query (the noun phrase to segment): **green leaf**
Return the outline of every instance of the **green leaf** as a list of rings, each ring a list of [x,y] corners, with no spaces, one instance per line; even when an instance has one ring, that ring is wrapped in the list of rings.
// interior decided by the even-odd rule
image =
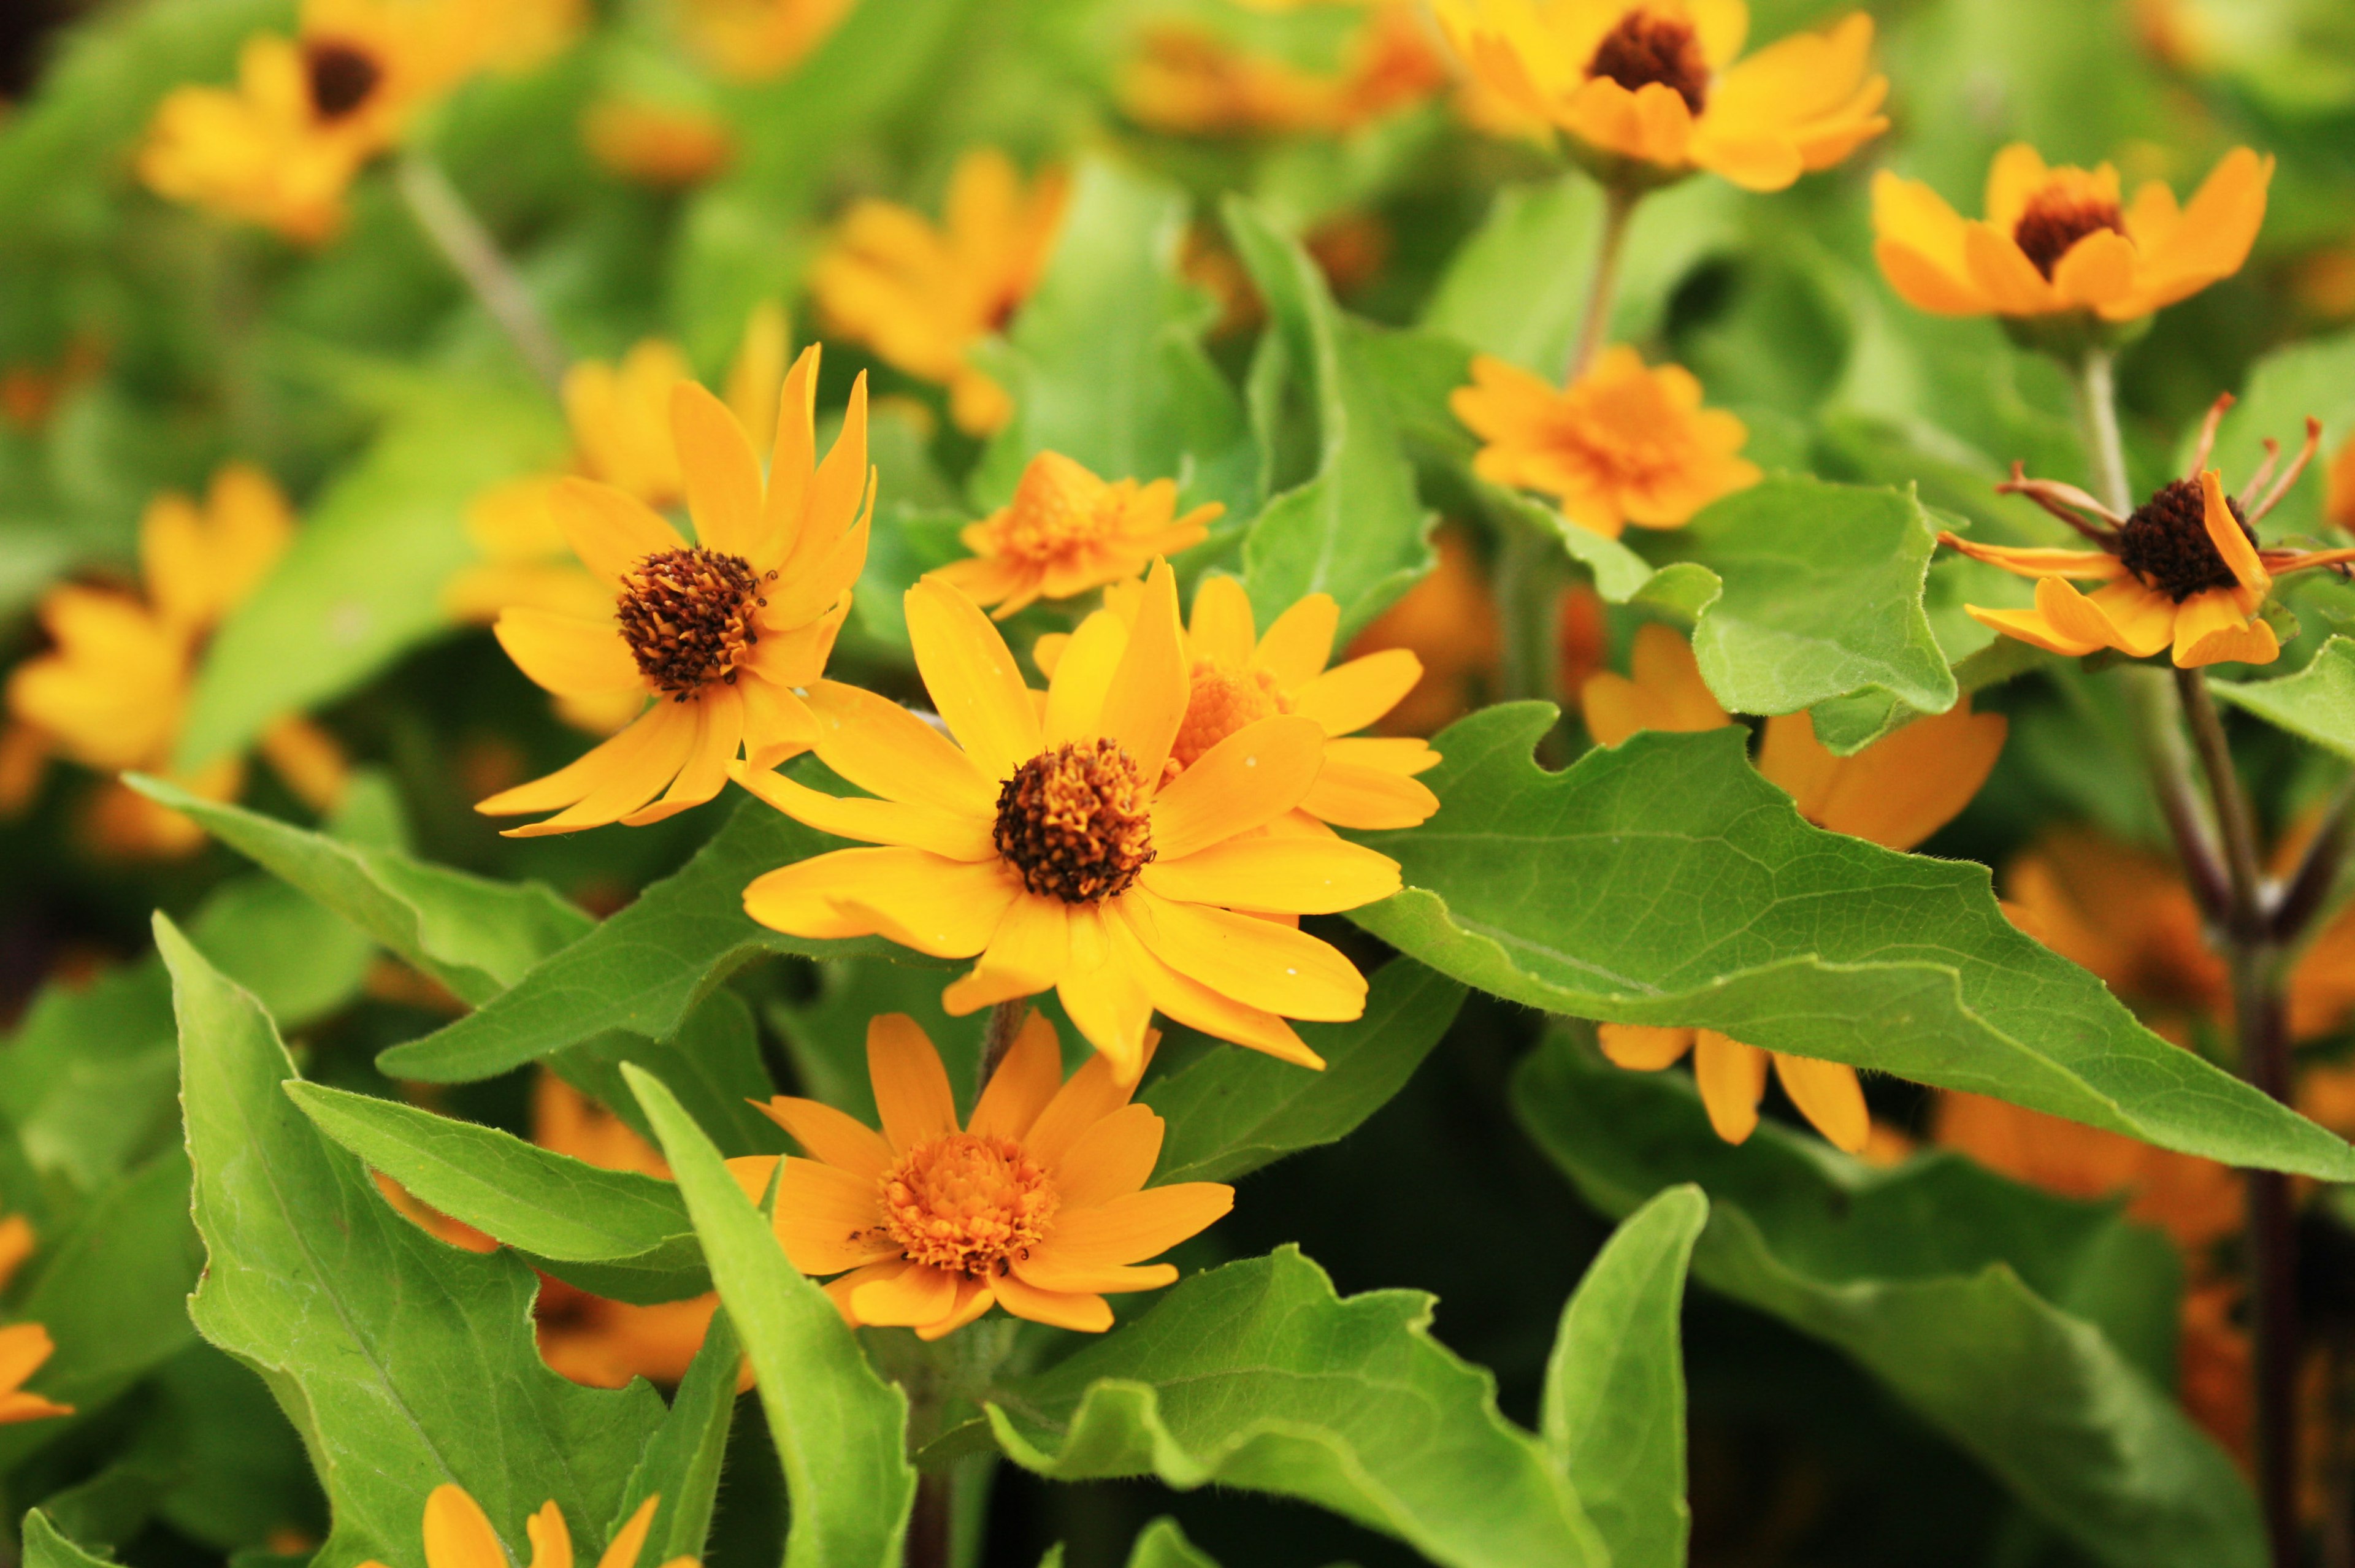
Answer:
[[[783,1131],[748,1102],[764,1102],[775,1093],[749,1007],[740,997],[723,988],[702,998],[671,1036],[659,1041],[622,1030],[610,1031],[551,1056],[549,1066],[573,1086],[606,1105],[650,1142],[653,1135],[619,1071],[623,1061],[633,1061],[664,1078],[727,1155],[773,1154],[786,1147]]]
[[[317,1561],[323,1568],[345,1568],[368,1557],[402,1568],[416,1565],[425,1496],[445,1481],[464,1487],[483,1507],[513,1557],[527,1559],[526,1517],[552,1498],[576,1531],[593,1530],[614,1514],[625,1478],[664,1416],[661,1399],[644,1382],[620,1392],[584,1389],[559,1377],[539,1360],[529,1321],[536,1278],[512,1253],[470,1254],[444,1245],[391,1211],[356,1158],[322,1138],[282,1089],[296,1074],[265,1012],[206,963],[167,919],[156,917],[156,938],[172,977],[180,1026],[188,1149],[196,1174],[196,1220],[208,1253],[205,1278],[187,1308],[204,1336],[261,1373],[302,1435],[334,1507],[334,1529]]]
[[[2355,431],[2355,330],[2294,344],[2261,357],[2251,369],[2243,394],[2221,422],[2210,464],[2219,470],[2228,492],[2238,493],[2264,460],[2264,442],[2277,441],[2286,453],[2294,453],[2305,436],[2304,420],[2311,416],[2323,422],[2323,454],[2335,453]],[[2290,536],[2322,537],[2328,530],[2321,507],[2325,487],[2320,475],[2309,475],[2287,492],[2263,525],[2269,540]],[[2170,477],[2188,473],[2196,449],[2197,429],[2185,431]]]
[[[271,575],[218,631],[198,675],[172,764],[182,774],[248,744],[278,717],[317,706],[357,687],[410,648],[450,626],[442,598],[449,578],[477,559],[461,519],[474,493],[496,481],[556,464],[565,452],[563,428],[553,403],[537,388],[451,382],[386,426],[364,457],[335,480],[311,507],[309,518]]]
[[[1174,1519],[1164,1517],[1153,1520],[1136,1538],[1127,1562],[1127,1568],[1220,1568],[1217,1562],[1193,1545]]]
[[[1401,863],[1405,891],[1349,918],[1425,964],[1501,996],[1562,1014],[1630,1023],[1710,1027],[1757,1045],[1882,1070],[1917,1082],[1979,1093],[2230,1164],[2279,1168],[2336,1180],[2355,1175],[2355,1148],[2200,1059],[2146,1030],[2096,978],[2033,942],[2002,917],[1984,867],[1906,855],[1813,827],[1749,765],[1741,728],[1695,734],[1642,733],[1553,774],[1534,764],[1531,748],[1555,716],[1548,704],[1493,707],[1455,725],[1434,742],[1446,760],[1425,777],[1443,807],[1423,827],[1360,837]]]
[[[1685,1498],[1685,1393],[1678,1327],[1685,1278],[1694,1243],[1709,1216],[1709,1201],[1697,1187],[1687,1185],[1664,1189],[1626,1218],[1592,1264],[1562,1313],[1546,1371],[1540,1431],[1551,1463],[1573,1482],[1614,1564],[1682,1564],[1691,1517]]]
[[[489,1077],[615,1029],[661,1040],[676,1032],[693,1007],[742,965],[763,954],[838,956],[891,950],[880,938],[838,943],[790,937],[758,924],[742,912],[742,891],[759,874],[839,846],[758,800],[748,799],[686,866],[568,946],[549,955],[479,1010],[420,1040],[394,1047],[379,1056],[378,1065],[389,1076],[431,1082],[463,1082]]]
[[[1767,1122],[1738,1148],[1717,1139],[1685,1074],[1626,1072],[1559,1033],[1518,1072],[1513,1101],[1524,1125],[1593,1204],[1623,1214],[1671,1183],[1695,1179],[1710,1195],[1710,1220],[1691,1262],[1702,1283],[1845,1351],[1886,1384],[1901,1402],[1977,1458],[2052,1527],[2098,1559],[2126,1568],[2253,1568],[2264,1559],[2252,1498],[2231,1462],[2155,1381],[2171,1373],[2176,1258],[2164,1237],[2124,1221],[2112,1207],[2071,1202],[2009,1181],[1945,1152],[1881,1170],[1838,1155],[1805,1134]]]
[[[2343,635],[2330,636],[2305,668],[2286,677],[2257,681],[2232,681],[2211,677],[2208,687],[2218,699],[2345,757],[2355,758],[2355,642]]]
[[[1411,960],[1398,958],[1373,975],[1363,1016],[1352,1023],[1300,1025],[1303,1040],[1327,1061],[1322,1072],[1307,1072],[1258,1052],[1215,1046],[1177,1070],[1152,1081],[1140,1096],[1167,1121],[1168,1134],[1156,1171],[1157,1181],[1230,1180],[1301,1149],[1336,1143],[1400,1092],[1453,1021],[1465,997],[1461,986]]]
[[[624,1489],[623,1503],[607,1533],[615,1534],[647,1496],[659,1496],[662,1500],[640,1561],[649,1564],[667,1564],[684,1556],[700,1563],[705,1553],[735,1402],[742,1347],[725,1310],[714,1312],[703,1341],[674,1398],[668,1414]]]
[[[786,1483],[793,1520],[784,1558],[786,1568],[898,1568],[917,1481],[904,1451],[908,1409],[904,1394],[878,1375],[829,1298],[786,1260],[766,1216],[746,1198],[718,1151],[658,1079],[632,1065],[623,1070],[674,1170],[707,1253],[714,1283],[749,1354]]]
[[[1234,198],[1224,208],[1231,236],[1267,304],[1271,319],[1260,365],[1253,371],[1254,417],[1264,437],[1274,416],[1269,401],[1279,386],[1290,389],[1305,406],[1315,438],[1312,476],[1270,499],[1250,528],[1243,549],[1244,581],[1263,625],[1305,595],[1329,592],[1339,604],[1342,644],[1430,568],[1433,558],[1425,539],[1431,519],[1421,504],[1412,465],[1401,455],[1390,404],[1351,325],[1339,312],[1316,263],[1251,204]]]
[[[249,872],[224,883],[210,895],[190,923],[190,939],[226,974],[250,991],[290,1029],[334,1014],[358,995],[377,949],[353,924],[326,912],[296,888],[267,876]]]
[[[1394,1289],[1339,1299],[1323,1270],[1290,1247],[1194,1276],[1169,1290],[1147,1312],[1042,1373],[1000,1386],[984,1408],[990,1431],[1007,1456],[1035,1472],[1063,1481],[1148,1474],[1182,1491],[1217,1483],[1303,1499],[1401,1540],[1434,1562],[1458,1568],[1497,1563],[1602,1564],[1610,1560],[1567,1481],[1551,1469],[1538,1441],[1497,1413],[1490,1374],[1456,1358],[1428,1337],[1432,1296]]]
[[[36,1508],[27,1511],[23,1521],[22,1545],[25,1568],[114,1568],[109,1560],[87,1552],[59,1532],[43,1509]]]
[[[285,1092],[321,1132],[371,1167],[397,1179],[413,1197],[517,1250],[528,1262],[595,1294],[644,1304],[698,1296],[710,1287],[685,1208],[673,1184],[634,1172],[605,1169],[532,1145],[510,1134],[380,1098],[291,1080]]]

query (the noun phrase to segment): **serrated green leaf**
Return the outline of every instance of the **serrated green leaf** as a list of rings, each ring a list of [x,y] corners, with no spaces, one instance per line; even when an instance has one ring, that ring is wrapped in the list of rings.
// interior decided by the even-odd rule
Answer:
[[[624,1489],[621,1509],[611,1522],[608,1534],[616,1533],[647,1496],[662,1499],[641,1558],[646,1563],[668,1564],[683,1557],[700,1563],[705,1553],[735,1403],[742,1346],[724,1308],[714,1313],[702,1343],[671,1403],[670,1412]]]
[[[2128,1224],[2108,1207],[2075,1203],[2006,1181],[1950,1153],[1923,1157],[1892,1169],[1874,1169],[1770,1122],[1739,1147],[1718,1140],[1684,1074],[1625,1072],[1559,1033],[1518,1072],[1513,1102],[1523,1125],[1593,1204],[1623,1214],[1672,1182],[1694,1179],[1710,1195],[1709,1225],[1692,1256],[1692,1274],[1705,1284],[1840,1349],[1881,1380],[1903,1403],[1983,1463],[2050,1525],[2100,1561],[2137,1568],[2252,1568],[2264,1560],[2253,1499],[2231,1462],[2153,1380],[2171,1369],[2175,1257],[2164,1237]]]
[[[1432,1297],[1417,1291],[1386,1290],[1339,1299],[1323,1270],[1291,1248],[1193,1276],[1168,1291],[1146,1313],[1043,1373],[999,1386],[985,1407],[989,1430],[1008,1457],[1043,1476],[1069,1480],[1148,1474],[1182,1491],[1217,1483],[1300,1498],[1404,1541],[1434,1562],[1460,1568],[1497,1563],[1601,1564],[1610,1561],[1569,1483],[1548,1467],[1539,1442],[1497,1413],[1490,1374],[1456,1358],[1427,1336]]]
[[[23,1561],[27,1568],[114,1568],[109,1560],[84,1550],[57,1530],[43,1509],[30,1509],[24,1518],[22,1539]]]
[[[2218,699],[2345,757],[2355,758],[2355,640],[2334,635],[2324,643],[2305,668],[2288,676],[2264,680],[2232,681],[2211,677],[2208,687]]]
[[[1685,1499],[1685,1393],[1679,1328],[1685,1278],[1694,1243],[1708,1218],[1709,1201],[1696,1186],[1665,1189],[1624,1221],[1584,1275],[1562,1313],[1546,1372],[1540,1428],[1550,1459],[1574,1485],[1616,1568],[1684,1563],[1691,1515]]]
[[[204,1280],[187,1308],[204,1336],[261,1373],[301,1432],[334,1506],[334,1528],[316,1562],[339,1568],[370,1558],[400,1568],[421,1563],[420,1524],[426,1494],[445,1481],[464,1486],[482,1506],[513,1557],[528,1558],[525,1519],[552,1498],[578,1532],[613,1518],[625,1478],[664,1416],[660,1397],[641,1381],[623,1391],[586,1390],[558,1376],[539,1360],[529,1324],[536,1278],[512,1253],[470,1254],[444,1245],[391,1211],[356,1158],[322,1138],[282,1089],[296,1074],[265,1012],[205,961],[162,915],[155,927],[179,1014],[188,1148],[196,1174],[196,1220],[208,1253]]]
[[[786,1545],[785,1568],[898,1568],[916,1487],[916,1473],[906,1458],[907,1401],[876,1373],[829,1298],[786,1260],[768,1220],[745,1196],[719,1153],[660,1081],[633,1065],[623,1070],[671,1165],[709,1260],[713,1280],[751,1360],[788,1491],[793,1520]]]
[[[1354,1023],[1300,1025],[1303,1040],[1327,1060],[1325,1071],[1314,1073],[1256,1052],[1219,1048],[1150,1083],[1139,1097],[1165,1117],[1169,1128],[1155,1179],[1158,1181],[1230,1180],[1301,1149],[1337,1142],[1399,1092],[1452,1023],[1464,999],[1463,987],[1411,960],[1394,960],[1372,976],[1364,1012]]]
[[[285,1093],[321,1132],[369,1166],[397,1179],[413,1197],[514,1248],[545,1270],[596,1294],[640,1303],[678,1300],[710,1288],[683,1202],[673,1184],[634,1172],[606,1169],[535,1146],[505,1132],[380,1098],[291,1080]],[[602,1265],[574,1279],[571,1264]]]
[[[2002,917],[1984,867],[1901,854],[1812,827],[1749,765],[1740,728],[1694,734],[1640,733],[1615,748],[1597,748],[1561,774],[1540,770],[1530,752],[1554,715],[1549,704],[1512,704],[1472,715],[1433,742],[1446,760],[1425,777],[1443,806],[1422,828],[1359,836],[1401,862],[1406,891],[1349,917],[1422,962],[1501,996],[1563,1014],[1631,1023],[1710,1027],[1760,1046],[1879,1069],[1922,1083],[1979,1093],[2230,1164],[2275,1168],[2338,1180],[2355,1175],[2355,1148],[2143,1026],[2092,976],[2038,944]]]

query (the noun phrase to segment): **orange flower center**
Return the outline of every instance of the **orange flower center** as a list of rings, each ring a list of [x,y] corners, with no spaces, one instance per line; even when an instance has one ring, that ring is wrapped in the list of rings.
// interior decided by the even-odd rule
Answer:
[[[751,617],[767,601],[758,592],[762,580],[742,558],[698,548],[655,552],[643,558],[625,578],[616,608],[621,632],[643,675],[658,689],[683,702],[714,679],[732,685],[747,650],[759,640]]]
[[[2162,487],[2131,515],[2117,534],[2116,552],[2125,565],[2147,582],[2169,593],[2178,603],[2205,590],[2238,587],[2238,580],[2207,532],[2203,493],[2197,479],[2178,479]],[[2255,539],[2236,502],[2227,497],[2227,507],[2254,546]]]
[[[1196,661],[1192,673],[1188,708],[1172,746],[1172,761],[1181,769],[1188,767],[1217,744],[1256,720],[1291,711],[1289,703],[1277,689],[1273,677],[1264,671],[1238,672],[1226,670],[1207,659]]]
[[[1026,762],[1001,788],[993,836],[997,852],[1018,871],[1028,891],[1075,904],[1093,903],[1124,891],[1152,859],[1148,789],[1136,762],[1114,741],[1107,738],[1082,743],[1067,743]]]
[[[886,1231],[910,1261],[975,1276],[1001,1271],[1006,1259],[1020,1256],[1044,1238],[1059,1207],[1059,1196],[1042,1167],[1016,1140],[960,1132],[920,1144],[900,1158],[881,1179]]]
[[[1684,414],[1669,406],[1655,387],[1648,383],[1573,388],[1568,401],[1556,407],[1548,423],[1551,443],[1600,488],[1624,492],[1674,475],[1689,455],[1678,439],[1684,432]]]
[[[2078,240],[2103,229],[2124,234],[2124,217],[2117,203],[2059,182],[2045,186],[2030,197],[2015,225],[2013,236],[2020,250],[2045,278],[2050,281],[2059,261]]]
[[[1629,11],[1602,40],[1587,66],[1587,77],[1611,79],[1632,92],[1655,82],[1675,90],[1693,114],[1700,115],[1705,105],[1710,72],[1693,26],[1685,18],[1657,16],[1641,7]]]
[[[996,522],[996,540],[1001,552],[1034,560],[1048,560],[1102,538],[1117,525],[1121,510],[1113,488],[1073,461],[1050,452],[1041,453],[1026,467],[1011,504]]]
[[[381,80],[382,70],[375,57],[353,44],[329,39],[306,42],[304,51],[306,77],[313,105],[320,119],[330,123],[348,117],[364,104]]]

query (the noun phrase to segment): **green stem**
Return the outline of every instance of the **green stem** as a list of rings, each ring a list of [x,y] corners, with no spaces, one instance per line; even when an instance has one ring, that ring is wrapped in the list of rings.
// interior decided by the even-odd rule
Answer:
[[[975,1083],[976,1095],[986,1087],[1018,1036],[1029,1010],[1026,999],[1018,998],[998,1003],[993,1007],[985,1029]]]
[[[1605,207],[1587,300],[1567,374],[1573,382],[1589,368],[1604,346],[1615,302],[1620,268],[1631,219],[1644,192],[1618,184],[1605,185]]]
[[[440,167],[421,152],[403,153],[397,165],[396,182],[416,221],[511,342],[528,368],[554,391],[559,392],[570,358],[522,282],[497,246]]]
[[[2135,507],[2116,411],[2115,379],[2115,350],[2099,347],[2086,351],[2081,365],[2078,391],[2090,462],[2094,464],[2097,496],[2118,515],[2126,517]]]

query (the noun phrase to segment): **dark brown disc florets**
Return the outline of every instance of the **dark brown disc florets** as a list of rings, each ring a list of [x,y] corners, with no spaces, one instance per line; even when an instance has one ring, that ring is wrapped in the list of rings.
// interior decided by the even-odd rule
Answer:
[[[382,78],[381,67],[372,55],[350,44],[333,40],[315,40],[306,44],[304,53],[308,87],[314,107],[320,119],[331,122],[344,119],[357,111],[374,91]]]
[[[752,616],[767,601],[758,592],[762,580],[742,558],[698,548],[658,551],[642,558],[624,578],[616,610],[620,629],[643,675],[659,689],[682,701],[713,680],[732,684],[746,650],[759,641]]]
[[[1649,83],[1662,83],[1678,93],[1693,114],[1700,114],[1706,101],[1710,72],[1693,26],[1684,18],[1657,16],[1640,8],[1629,11],[1602,40],[1587,65],[1588,78],[1609,78],[1632,92]]]
[[[2123,214],[2117,203],[2048,187],[2032,195],[2014,227],[2013,237],[2022,252],[2046,279],[2051,280],[2060,261],[2079,240],[2102,229],[2125,233]]]
[[[1018,869],[1029,891],[1071,903],[1093,903],[1125,891],[1153,858],[1147,784],[1137,763],[1117,741],[1108,738],[1061,745],[1024,763],[1001,788],[993,836],[997,853]]]
[[[2238,581],[2207,533],[2203,493],[2198,479],[2178,479],[2162,487],[2132,514],[2117,533],[2116,549],[2121,561],[2142,580],[2169,594],[2178,603],[2205,590],[2237,587]],[[2253,545],[2256,541],[2237,504],[2228,498],[2226,506]]]

